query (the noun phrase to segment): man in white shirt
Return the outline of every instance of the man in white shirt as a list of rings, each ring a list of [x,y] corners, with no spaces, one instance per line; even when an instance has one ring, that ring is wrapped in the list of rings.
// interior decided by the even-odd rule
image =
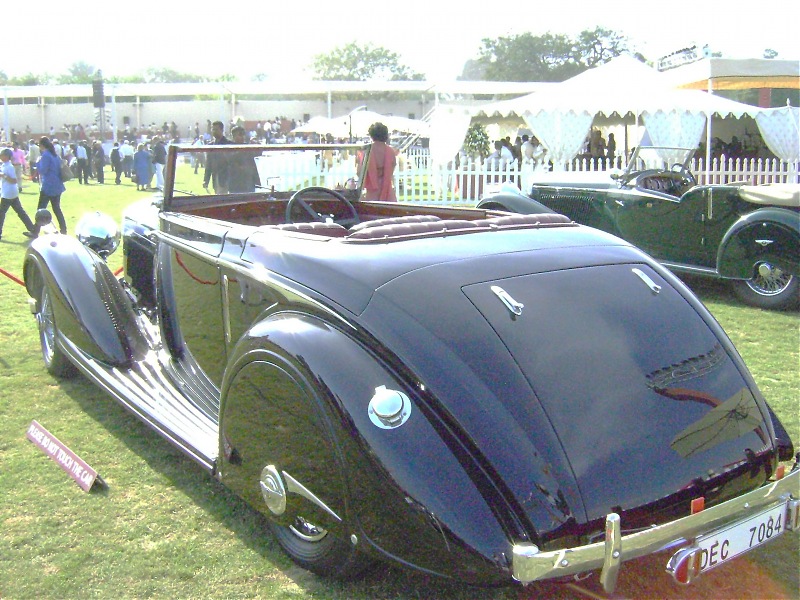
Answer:
[[[523,142],[521,146],[521,153],[524,159],[529,162],[533,159],[534,147],[527,135],[522,135]]]
[[[82,142],[75,145],[75,155],[77,164],[78,178],[80,184],[88,184],[88,176],[89,172],[88,163],[88,153],[83,143]]]
[[[120,146],[120,153],[122,160],[122,169],[125,176],[130,179],[133,165],[134,148],[126,138]]]

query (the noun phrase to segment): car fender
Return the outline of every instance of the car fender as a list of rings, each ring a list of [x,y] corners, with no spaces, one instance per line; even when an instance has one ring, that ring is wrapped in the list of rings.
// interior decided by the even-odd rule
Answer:
[[[796,276],[800,276],[800,216],[796,212],[770,207],[757,210],[741,217],[726,232],[719,246],[717,258],[717,269],[721,276],[730,278],[747,279],[753,276],[753,266],[760,261],[768,262]]]
[[[277,313],[254,325],[236,344],[223,380],[218,477],[259,511],[280,522],[297,513],[345,539],[355,540],[366,551],[383,555],[415,567],[468,581],[500,580],[507,575],[509,540],[467,473],[432,425],[413,386],[404,385],[389,366],[353,336],[315,316],[295,313]],[[295,480],[321,502],[316,503],[303,493],[286,493],[286,513],[276,514],[268,508],[258,484],[263,469],[270,465]],[[403,393],[410,402],[408,418],[396,428],[379,428],[369,417],[370,402],[381,386]]]
[[[125,367],[147,350],[147,344],[137,324],[137,318],[122,285],[102,258],[75,238],[64,235],[49,235],[33,240],[26,253],[23,270],[26,289],[35,302],[34,311],[38,312],[42,288],[46,285],[52,294],[54,315],[60,334],[69,339],[94,359],[116,366]]]
[[[529,214],[552,213],[554,211],[519,191],[515,186],[504,186],[499,192],[483,197],[476,208],[490,210],[499,210],[523,214]]]

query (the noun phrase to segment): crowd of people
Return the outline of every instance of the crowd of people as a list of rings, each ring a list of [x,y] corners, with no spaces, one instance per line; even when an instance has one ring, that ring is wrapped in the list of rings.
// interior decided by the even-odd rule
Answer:
[[[519,164],[527,163],[536,166],[545,156],[546,150],[536,137],[525,134],[517,137],[512,144],[510,136],[496,140],[493,145],[494,149],[490,155],[484,160],[484,165],[491,170],[503,170],[515,161]]]
[[[235,119],[227,124],[233,140],[225,136],[226,124],[208,119],[203,127],[197,122],[187,127],[186,137],[180,137],[177,123],[151,124],[140,129],[132,128],[128,125],[118,132],[119,140],[108,151],[101,142],[96,126],[66,125],[58,132],[51,128],[50,136],[42,136],[37,142],[31,137],[24,143],[19,132],[12,132],[10,144],[0,152],[0,175],[2,186],[2,200],[0,204],[0,238],[7,211],[13,209],[25,226],[27,236],[35,238],[49,213],[46,208],[51,207],[62,233],[67,231],[60,205],[65,179],[75,178],[80,185],[105,184],[105,169],[109,165],[117,186],[126,178],[135,183],[137,191],[163,190],[168,143],[191,142],[197,145],[218,144],[334,142],[331,137],[292,133],[302,122],[278,116],[253,123]],[[376,122],[369,130],[373,145],[365,181],[367,199],[396,200],[392,182],[394,170],[402,159],[389,143],[389,132],[385,125]],[[512,143],[510,136],[494,141],[494,149],[483,164],[491,170],[502,170],[515,163],[537,166],[547,161],[547,151],[535,136],[521,135]],[[600,129],[592,128],[576,160],[588,160],[598,169],[618,167],[619,160],[613,132],[604,137]],[[230,177],[223,178],[214,164],[206,164],[205,156],[201,153],[192,156],[195,174],[203,168],[205,188],[212,187],[216,193],[226,193],[230,188]],[[743,143],[734,135],[728,144],[717,138],[712,139],[712,157],[747,158],[753,151],[752,139]],[[33,184],[39,183],[39,199],[36,218],[32,221],[18,199],[27,179]],[[254,172],[242,172],[243,178],[258,177]],[[697,155],[706,156],[702,142]]]

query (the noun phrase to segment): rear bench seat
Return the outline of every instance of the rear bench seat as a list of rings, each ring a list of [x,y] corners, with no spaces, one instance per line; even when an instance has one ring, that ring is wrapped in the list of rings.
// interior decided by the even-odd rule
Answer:
[[[411,222],[403,221],[372,226],[367,223],[356,231],[357,225],[347,237],[345,241],[391,241],[425,236],[448,235],[484,230],[503,230],[520,228],[575,225],[568,217],[553,213],[523,215],[517,214],[471,221],[467,220],[431,220]]]
[[[344,237],[351,233],[374,227],[404,223],[414,223],[440,221],[439,217],[432,215],[407,215],[407,216],[384,218],[367,221],[352,226],[349,230],[342,226],[336,223],[320,222],[303,222],[274,225],[265,226],[266,228],[292,232],[330,237]]]
[[[268,227],[284,231],[297,232],[307,234],[331,237],[346,237],[349,231],[344,227],[336,223],[320,222],[306,222],[282,224]]]
[[[357,224],[349,230],[336,223],[314,222],[273,225],[264,228],[328,237],[341,238],[348,242],[378,242],[451,235],[472,232],[540,227],[575,225],[573,221],[563,215],[551,213],[539,214],[513,214],[476,220],[454,219],[444,219],[431,215],[415,215],[378,219]]]

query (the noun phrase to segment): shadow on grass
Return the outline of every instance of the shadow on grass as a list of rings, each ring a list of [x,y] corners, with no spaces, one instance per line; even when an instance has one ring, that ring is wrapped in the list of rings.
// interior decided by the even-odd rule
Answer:
[[[762,310],[747,305],[737,298],[729,281],[700,276],[681,273],[675,273],[676,276],[700,298],[703,303],[711,303],[723,305],[732,308],[749,308],[753,310]],[[793,308],[785,311],[789,313],[796,313],[800,312],[800,308]]]
[[[60,388],[78,407],[153,469],[168,480],[169,484],[187,496],[212,519],[234,533],[245,546],[265,559],[265,573],[277,568],[282,575],[310,595],[322,594],[326,597],[356,599],[398,598],[498,599],[518,597],[519,588],[515,586],[504,588],[480,588],[401,569],[385,563],[378,563],[361,578],[350,583],[322,579],[296,566],[282,551],[272,536],[267,518],[242,500],[108,395],[82,376],[72,380],[60,381]]]
[[[545,582],[524,587],[488,588],[475,587],[399,568],[386,563],[378,563],[357,581],[343,582],[322,579],[296,566],[282,551],[272,537],[266,517],[248,505],[101,390],[83,378],[62,382],[61,388],[86,414],[167,480],[169,484],[184,494],[212,520],[233,533],[244,546],[265,560],[262,571],[265,580],[278,578],[284,581],[283,586],[297,586],[303,595],[341,600],[445,598],[449,600],[497,600],[545,598],[554,600],[627,597],[716,599],[724,586],[726,597],[760,598],[760,592],[767,591],[773,598],[792,598],[792,590],[800,589],[800,579],[796,567],[798,536],[791,534],[701,578],[689,588],[676,585],[663,571],[668,556],[662,553],[625,564],[616,594],[609,596],[602,591],[596,573],[584,582],[564,584]],[[260,583],[257,578],[253,583],[255,591]]]

